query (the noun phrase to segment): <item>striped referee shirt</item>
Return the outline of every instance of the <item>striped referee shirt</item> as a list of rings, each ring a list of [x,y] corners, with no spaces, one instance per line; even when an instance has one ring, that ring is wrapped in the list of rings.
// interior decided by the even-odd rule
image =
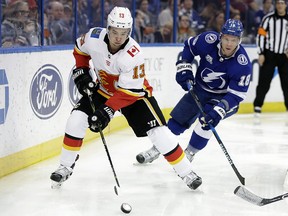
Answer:
[[[288,47],[288,13],[284,16],[279,16],[275,11],[270,13],[269,13],[265,16],[263,18],[259,28],[257,36],[256,41],[258,48],[258,54],[264,54],[264,50],[269,50],[275,53],[279,54],[283,54]]]

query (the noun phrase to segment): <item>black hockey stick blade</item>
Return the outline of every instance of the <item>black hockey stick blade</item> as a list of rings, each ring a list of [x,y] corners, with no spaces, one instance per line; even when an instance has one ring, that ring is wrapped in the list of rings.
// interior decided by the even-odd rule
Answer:
[[[243,186],[239,186],[234,190],[234,194],[243,199],[255,205],[262,206],[275,202],[282,200],[287,197],[288,197],[288,193],[283,194],[272,198],[263,198],[257,195],[256,195],[244,187]]]

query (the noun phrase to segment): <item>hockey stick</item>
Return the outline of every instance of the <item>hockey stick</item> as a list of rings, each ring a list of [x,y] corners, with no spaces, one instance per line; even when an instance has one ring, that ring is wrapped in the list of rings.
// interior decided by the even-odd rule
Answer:
[[[209,126],[214,135],[218,142],[221,148],[229,162],[234,171],[242,185],[245,185],[245,178],[241,175],[236,167],[233,162],[226,148],[220,138],[214,127],[209,123],[208,124]],[[191,80],[190,79],[187,83],[187,86],[191,95],[196,103],[199,109],[202,116],[206,116],[206,115],[203,110],[202,106],[199,99],[193,90],[193,84]]]
[[[110,154],[108,149],[104,135],[100,125],[99,126],[99,131],[103,144],[105,148],[106,153],[111,167],[114,175],[114,178],[118,187],[120,188],[120,185],[117,177],[116,172],[114,168]],[[88,89],[87,88],[87,92],[91,107],[93,111],[93,113],[94,113],[96,109],[92,99],[92,94],[90,90]],[[114,186],[114,190],[116,195],[118,195],[118,191],[116,186]]]
[[[261,206],[265,205],[282,200],[288,197],[288,193],[283,194],[272,198],[263,198],[259,196],[255,195],[255,194],[245,188],[246,187],[239,186],[234,190],[234,194],[243,199],[255,205]]]

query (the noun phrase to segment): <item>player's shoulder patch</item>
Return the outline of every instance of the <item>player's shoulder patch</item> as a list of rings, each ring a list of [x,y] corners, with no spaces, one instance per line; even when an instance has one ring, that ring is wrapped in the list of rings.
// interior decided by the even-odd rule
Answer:
[[[133,57],[139,53],[141,51],[134,45],[132,45],[127,51],[128,54],[132,57]]]
[[[214,33],[209,33],[205,35],[205,40],[208,44],[212,44],[213,43],[217,40],[218,36]]]
[[[248,64],[248,60],[246,56],[243,54],[239,54],[237,58],[238,63],[241,65],[247,65]]]
[[[95,38],[99,38],[99,36],[100,34],[103,29],[104,28],[97,27],[95,28],[91,31],[90,37]]]

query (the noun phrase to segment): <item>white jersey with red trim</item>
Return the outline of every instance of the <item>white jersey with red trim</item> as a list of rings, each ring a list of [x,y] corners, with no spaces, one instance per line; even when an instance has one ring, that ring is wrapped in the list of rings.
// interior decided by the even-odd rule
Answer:
[[[107,42],[108,37],[106,29],[98,27],[89,30],[89,32],[84,36],[77,39],[74,53],[77,52],[76,61],[77,64],[77,58],[85,57],[89,60],[88,55],[91,58],[98,81],[100,84],[100,91],[108,98],[114,95],[121,90],[121,101],[123,101],[123,97],[127,96],[127,100],[131,100],[131,97],[136,97],[135,100],[142,97],[148,92],[151,96],[152,88],[145,79],[145,70],[143,53],[138,43],[133,38],[129,37],[128,43],[127,40],[122,47],[117,53],[113,54],[109,52]],[[118,109],[128,104],[124,104],[119,106],[114,105],[114,109]]]

